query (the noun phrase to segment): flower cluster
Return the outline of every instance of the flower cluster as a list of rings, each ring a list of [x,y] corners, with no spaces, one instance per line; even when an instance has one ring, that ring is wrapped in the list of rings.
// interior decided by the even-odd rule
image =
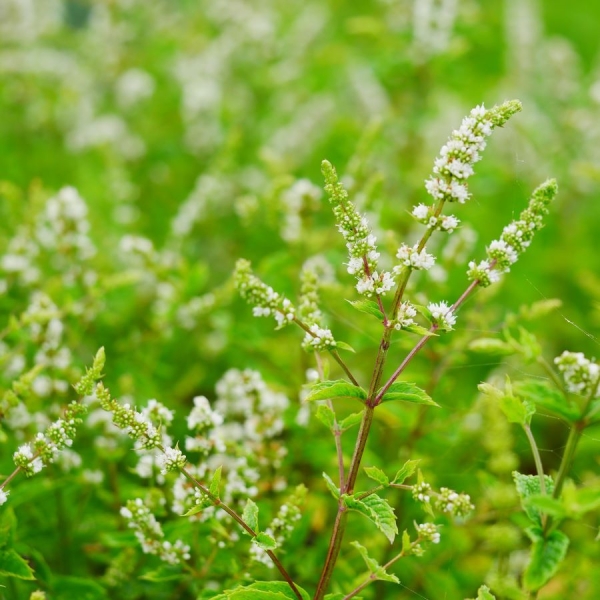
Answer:
[[[455,517],[463,517],[470,513],[475,508],[468,494],[460,494],[448,488],[442,487],[435,501],[435,507],[442,512]]]
[[[280,329],[288,323],[294,321],[296,310],[290,301],[276,292],[269,286],[264,283],[253,274],[250,262],[243,259],[237,260],[234,278],[236,287],[241,295],[249,304],[253,305],[253,313],[256,317],[273,315]]]
[[[425,523],[421,524],[416,524],[415,527],[420,538],[424,541],[433,542],[431,543],[437,544],[440,542],[440,538],[439,527],[433,523]]]
[[[432,504],[434,508],[445,514],[455,517],[463,517],[467,515],[475,508],[468,494],[458,493],[448,488],[442,487],[439,492],[432,491],[431,485],[423,481],[421,481],[412,486],[412,495],[414,499],[427,505]]]
[[[435,257],[432,255],[427,253],[424,248],[420,250],[417,245],[411,247],[405,244],[403,244],[398,250],[396,256],[400,261],[400,265],[394,267],[394,273],[396,274],[400,272],[404,267],[408,267],[414,270],[428,270],[435,264]]]
[[[457,228],[460,222],[458,218],[453,215],[435,215],[435,206],[429,206],[422,204],[420,204],[414,207],[411,214],[417,221],[427,226],[428,229],[441,231],[451,233]]]
[[[600,382],[600,366],[586,358],[583,353],[564,351],[560,356],[555,358],[554,361],[564,378],[567,390],[572,393],[587,397],[596,397],[600,396],[599,384]]]
[[[281,546],[294,530],[295,526],[301,518],[301,507],[305,500],[307,491],[305,485],[299,485],[280,507],[277,514],[270,524],[264,531],[276,541],[277,547]],[[256,544],[251,544],[250,553],[254,560],[261,563],[272,569],[274,565],[271,559],[261,547]]]
[[[414,499],[420,502],[428,504],[430,501],[432,490],[431,485],[423,481],[412,486],[412,495]]]
[[[144,553],[155,555],[168,564],[175,565],[190,559],[190,546],[178,539],[174,544],[163,539],[165,535],[160,525],[149,508],[145,506],[141,498],[127,501],[126,506],[121,508],[120,515],[128,521],[128,527],[134,530],[136,537],[140,543]]]
[[[470,197],[466,183],[467,179],[474,173],[473,165],[481,159],[481,153],[486,147],[486,137],[490,136],[494,128],[502,125],[513,115],[521,110],[521,103],[513,99],[486,111],[483,105],[474,108],[468,116],[464,118],[460,128],[452,133],[448,141],[441,149],[439,157],[435,160],[433,174],[425,183],[426,191],[437,201],[444,201],[464,203]],[[417,207],[418,214],[423,216],[424,210]],[[435,227],[439,226],[436,219]]]
[[[13,460],[16,466],[21,468],[27,476],[31,476],[41,471],[43,467],[55,461],[60,451],[72,446],[77,427],[82,423],[81,416],[87,411],[87,407],[78,402],[72,401],[65,410],[64,417],[50,424],[44,433],[38,433],[34,440],[20,446],[18,450],[13,454]]]
[[[299,316],[304,323],[309,326],[310,330],[305,336],[302,345],[305,350],[316,350],[320,351],[330,349],[335,347],[336,343],[332,333],[328,328],[323,327],[323,316],[318,306],[319,295],[318,294],[318,278],[316,272],[305,265],[301,273],[301,281],[302,285],[300,295],[298,312]]]
[[[185,451],[201,453],[202,459],[198,466],[188,466],[189,473],[202,482],[208,479],[210,472],[222,466],[223,478],[222,500],[230,506],[240,508],[248,498],[254,498],[258,493],[258,483],[265,470],[273,478],[274,491],[285,489],[288,482],[277,472],[287,451],[278,439],[284,428],[283,413],[289,408],[289,401],[287,397],[270,389],[256,371],[231,369],[216,384],[216,401],[212,406],[205,397],[197,397],[187,422],[192,434],[185,438]],[[193,507],[206,504],[203,494],[185,476],[181,475],[174,482],[172,511],[183,515]],[[209,506],[201,512],[189,518],[204,521],[213,517],[222,518],[223,513],[216,511],[213,506]]]
[[[223,416],[218,412],[212,409],[208,400],[205,396],[198,396],[193,399],[194,406],[187,418],[187,425],[189,430],[194,432],[195,436],[187,436],[185,442],[186,451],[192,451],[207,455],[213,450],[220,452],[225,452],[225,444],[219,432],[219,428],[223,423]]]
[[[468,278],[472,281],[477,281],[478,285],[486,287],[499,280],[501,273],[506,273],[530,244],[536,232],[543,227],[543,218],[548,212],[548,206],[558,191],[556,180],[548,180],[533,191],[527,208],[520,215],[519,219],[511,223],[503,229],[500,239],[492,242],[487,249],[487,259],[477,263],[473,261],[469,262]]]
[[[390,272],[377,272],[378,261],[380,254],[375,246],[376,238],[370,231],[367,219],[358,212],[352,202],[349,201],[347,192],[339,181],[335,168],[327,161],[322,161],[322,170],[325,180],[325,190],[329,196],[338,229],[344,238],[349,252],[348,273],[355,276],[357,280],[356,289],[362,295],[369,297],[374,294],[383,295],[394,287],[394,276]]]
[[[409,327],[415,324],[414,317],[416,317],[417,313],[416,309],[414,307],[410,302],[406,301],[401,303],[398,308],[398,310],[395,321],[393,323],[393,327],[398,330]]]
[[[13,460],[17,468],[22,470],[29,477],[39,472],[47,465],[54,462],[59,457],[59,453],[66,450],[71,446],[78,427],[83,422],[81,418],[87,411],[87,406],[74,400],[66,407],[63,417],[56,420],[49,425],[44,432],[39,432],[33,441],[23,444],[13,455]],[[92,367],[88,368],[74,388],[82,396],[90,395],[97,380],[101,378],[105,359],[104,349],[102,347],[95,356]]]
[[[451,331],[456,322],[456,317],[450,306],[446,302],[442,301],[438,303],[429,303],[427,307],[430,312],[433,323],[440,329],[446,331]]]

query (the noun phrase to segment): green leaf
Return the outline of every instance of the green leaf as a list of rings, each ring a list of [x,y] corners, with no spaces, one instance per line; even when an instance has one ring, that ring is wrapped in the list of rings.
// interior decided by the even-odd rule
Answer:
[[[210,483],[209,490],[211,494],[217,498],[219,498],[222,467],[223,466],[219,466],[214,472]]]
[[[344,432],[346,431],[355,425],[361,422],[363,417],[364,411],[360,411],[360,412],[352,414],[343,419],[339,425],[341,431]]]
[[[52,586],[54,590],[53,597],[57,600],[72,600],[76,598],[78,600],[103,600],[107,598],[106,590],[98,583],[91,579],[86,579],[78,577],[66,576],[55,576],[52,580]]]
[[[346,343],[342,341],[336,341],[336,346],[334,346],[338,349],[349,351],[353,353],[357,353],[356,352],[353,347]]]
[[[523,400],[510,394],[511,395],[505,395],[500,399],[499,406],[509,422],[519,424],[523,426],[530,424],[532,416],[535,414],[535,406],[531,401]]]
[[[258,531],[258,514],[259,510],[257,505],[250,499],[248,499],[244,508],[242,516],[243,521],[253,530],[256,532]]]
[[[495,595],[491,594],[490,590],[486,585],[482,585],[478,590],[477,600],[496,600]]]
[[[412,544],[408,530],[404,530],[402,536],[402,551],[406,554],[410,554],[410,553],[412,549]]]
[[[306,399],[306,401],[324,400],[342,398],[356,398],[364,402],[367,397],[367,391],[344,380],[334,380],[330,381],[319,382],[314,385]]]
[[[186,517],[192,516],[199,513],[207,508],[207,506],[203,503],[200,504],[195,506],[190,509],[185,513],[181,516]]]
[[[515,349],[509,344],[501,340],[494,338],[480,338],[469,342],[468,349],[473,352],[497,356],[507,356],[515,353]]]
[[[579,410],[559,391],[550,384],[542,381],[527,380],[513,383],[515,391],[522,398],[532,401],[538,406],[543,408],[563,418],[571,424],[579,418]]]
[[[255,544],[264,550],[274,550],[277,546],[276,540],[272,536],[268,534],[263,532],[259,532],[252,540]]]
[[[554,530],[544,538],[542,531],[536,528],[532,528],[528,531],[528,535],[534,539],[531,551],[530,561],[524,574],[524,584],[528,589],[533,591],[537,590],[546,584],[555,574],[566,555],[569,544],[569,539],[562,531]]]
[[[403,328],[403,330],[409,332],[417,334],[421,336],[427,336],[431,337],[433,336],[437,337],[439,335],[426,328],[416,324],[414,324]]]
[[[329,406],[325,405],[319,405],[316,412],[316,416],[328,429],[333,430],[335,426],[335,414]]]
[[[369,467],[365,467],[364,470],[367,476],[381,485],[387,487],[390,483],[389,479],[383,471],[377,467],[373,466]]]
[[[276,581],[268,582],[255,582],[247,586],[239,587],[232,590],[227,590],[212,600],[297,600],[297,596],[286,582]],[[296,586],[301,595],[303,600],[310,600],[309,594],[303,589],[298,586]]]
[[[369,300],[361,300],[353,301],[345,300],[352,306],[359,311],[376,317],[380,321],[384,321],[384,316],[382,312],[381,312],[377,303],[373,301]]]
[[[439,405],[433,401],[428,394],[413,383],[405,382],[394,382],[389,388],[382,398],[382,402],[393,401],[402,401],[433,406],[439,407]]]
[[[13,546],[14,541],[14,534],[17,522],[13,509],[9,506],[4,509],[0,513],[0,549]]]
[[[327,486],[334,497],[334,498],[339,499],[340,495],[340,492],[338,488],[333,481],[327,474],[323,472],[323,476],[326,482]]]
[[[360,553],[367,566],[369,571],[377,580],[390,581],[398,584],[400,582],[397,576],[392,574],[387,573],[384,567],[380,565],[377,561],[369,556],[366,548],[356,541],[350,542],[350,545],[354,546]]]
[[[561,501],[547,495],[540,495],[534,494],[524,499],[523,504],[539,509],[539,511],[548,515],[556,519],[563,520],[566,516],[566,510]]]
[[[359,512],[371,520],[377,527],[388,539],[392,544],[398,531],[394,511],[387,501],[376,494],[371,494],[365,498],[359,499],[353,495],[343,495],[345,505],[351,510]]]
[[[515,483],[517,492],[520,498],[522,507],[529,518],[535,525],[541,527],[541,514],[538,508],[526,502],[527,498],[536,495],[541,495],[540,480],[537,475],[524,475],[514,471],[513,476]],[[551,477],[547,475],[545,477],[546,495],[551,495],[554,488],[554,483]]]
[[[34,580],[33,570],[30,567],[26,560],[21,557],[17,552],[12,549],[4,549],[0,551],[0,574],[10,577],[27,580]]]
[[[580,517],[588,512],[598,509],[600,506],[600,486],[595,486],[578,489],[573,482],[567,480],[563,488],[561,499],[564,508],[569,516],[576,518]]]
[[[394,478],[391,483],[393,484],[400,485],[408,478],[413,475],[417,467],[419,460],[408,460],[396,474]]]

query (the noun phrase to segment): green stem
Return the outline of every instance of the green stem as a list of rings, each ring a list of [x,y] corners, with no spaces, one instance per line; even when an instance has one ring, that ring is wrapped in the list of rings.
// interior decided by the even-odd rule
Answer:
[[[193,477],[184,467],[178,470],[196,487],[205,495],[210,499],[214,506],[224,511],[230,516],[252,537],[256,537],[258,532],[255,532],[242,518],[237,512],[224,503],[216,496],[211,493],[208,488]],[[272,561],[297,598],[303,600],[302,595],[285,569],[279,560],[273,552],[269,550],[264,550]]]
[[[572,464],[577,446],[583,430],[582,424],[578,422],[572,425],[565,450],[562,457],[553,492],[553,497],[557,499],[559,498],[565,481]]]
[[[530,444],[540,482],[540,491],[542,495],[546,495],[546,490],[544,472],[540,454],[537,445],[530,428],[529,424],[524,424],[523,428]]]
[[[371,583],[377,581],[377,577],[373,572],[369,577],[353,590],[342,599],[345,600],[349,600],[357,595],[361,591]],[[385,571],[396,562],[402,558],[406,556],[404,549],[401,552],[385,564],[382,566]],[[410,548],[412,549],[422,541],[422,537],[418,537],[415,541],[411,543]]]
[[[350,380],[355,386],[359,387],[359,383],[355,378],[348,367],[343,360],[339,355],[336,349],[330,349],[329,352],[334,359],[340,366],[346,374]],[[305,323],[296,317],[294,317],[294,322],[302,329],[311,336],[316,338],[316,336]]]
[[[380,399],[380,395],[376,395],[382,379],[392,332],[384,312],[384,330],[378,351],[370,384],[365,410],[359,431],[345,486],[339,490],[343,493],[351,494],[354,489],[373,419],[374,409]],[[348,511],[340,500],[326,559],[313,600],[322,600],[329,585],[339,554],[346,526]],[[403,297],[412,269],[405,267],[401,273],[390,313],[392,319],[394,319]],[[427,229],[419,242],[418,251],[422,251],[433,232],[433,229]],[[435,216],[439,216],[444,206],[444,200],[440,200],[436,206]],[[416,349],[415,354],[426,341],[426,340]],[[351,378],[354,384],[359,385]]]

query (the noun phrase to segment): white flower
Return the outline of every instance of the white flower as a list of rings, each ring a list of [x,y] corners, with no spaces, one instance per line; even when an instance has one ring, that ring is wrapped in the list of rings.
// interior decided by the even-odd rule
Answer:
[[[425,205],[421,203],[413,208],[412,215],[418,220],[425,220],[429,213],[430,207]]]
[[[437,303],[429,303],[427,307],[431,314],[433,322],[438,325],[439,328],[446,330],[451,330],[456,322],[456,317],[453,313],[450,306],[445,302],[444,301]]]
[[[458,225],[460,221],[454,216],[452,215],[442,216],[440,225],[442,230],[451,233]]]
[[[394,273],[399,273],[402,269],[402,267],[409,267],[415,270],[428,270],[435,264],[435,257],[432,255],[426,252],[425,248],[419,251],[417,245],[410,247],[404,243],[398,250],[396,256],[401,261],[401,266],[394,267]]]
[[[10,493],[10,491],[5,491],[4,489],[0,489],[0,505],[3,505],[7,500]]]

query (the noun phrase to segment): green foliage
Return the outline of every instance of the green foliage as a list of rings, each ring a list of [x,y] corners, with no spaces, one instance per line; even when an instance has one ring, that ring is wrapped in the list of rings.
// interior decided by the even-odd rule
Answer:
[[[382,402],[401,401],[432,406],[438,406],[426,392],[414,384],[406,382],[394,382],[388,389],[382,397]]]
[[[348,509],[356,511],[362,514],[372,521],[381,532],[386,536],[390,543],[393,543],[395,537],[398,532],[394,510],[387,501],[373,493],[361,498],[361,494],[349,496],[345,495],[342,498],[345,505]]]
[[[399,597],[396,580],[423,597],[465,598],[479,588],[477,600],[524,600],[532,589],[548,600],[594,600],[599,597],[597,523],[600,498],[597,451],[600,398],[551,361],[567,348],[597,356],[600,296],[598,127],[597,2],[583,0],[573,9],[559,2],[373,2],[170,2],[55,0],[44,2],[4,1],[0,8],[0,321],[0,599],[297,598],[265,551],[273,549],[306,600],[313,596],[324,564],[337,508],[349,512],[346,535],[324,597],[340,600],[361,584],[361,563],[346,542],[351,539],[377,580],[352,597],[369,600]],[[443,214],[423,185],[441,145],[471,107],[482,104],[495,132],[471,181],[439,168],[446,183],[468,184],[472,202],[446,196]],[[427,303],[454,302],[465,291],[467,264],[496,251],[488,247],[520,213],[537,236],[515,266],[507,255],[495,258],[512,273],[469,297],[450,326]],[[357,295],[365,261],[381,290],[391,272],[417,315],[392,313],[393,294]],[[417,242],[422,233],[435,264],[430,271],[396,261],[399,246]],[[400,379],[392,382],[372,415],[368,403],[423,337],[427,338]],[[408,536],[425,519],[442,525],[440,544]],[[507,422],[528,427],[547,477],[543,494],[538,467],[523,432]],[[269,300],[258,320],[235,292],[235,282],[245,298]],[[555,181],[536,187],[550,173],[562,186],[549,218],[538,220],[556,193]],[[441,227],[449,208],[460,222],[450,238]],[[453,514],[455,498],[475,505],[474,516]],[[250,545],[232,514],[244,519],[257,534]],[[380,352],[386,354],[380,381],[370,385]],[[138,522],[122,513],[130,501],[139,509]],[[358,450],[364,458],[349,478],[348,467]],[[501,103],[507,89],[524,100]],[[332,233],[348,217],[343,240]],[[359,542],[384,564],[397,559],[385,572]],[[355,442],[364,429],[370,432],[363,448]],[[410,213],[423,204],[426,217]]]

